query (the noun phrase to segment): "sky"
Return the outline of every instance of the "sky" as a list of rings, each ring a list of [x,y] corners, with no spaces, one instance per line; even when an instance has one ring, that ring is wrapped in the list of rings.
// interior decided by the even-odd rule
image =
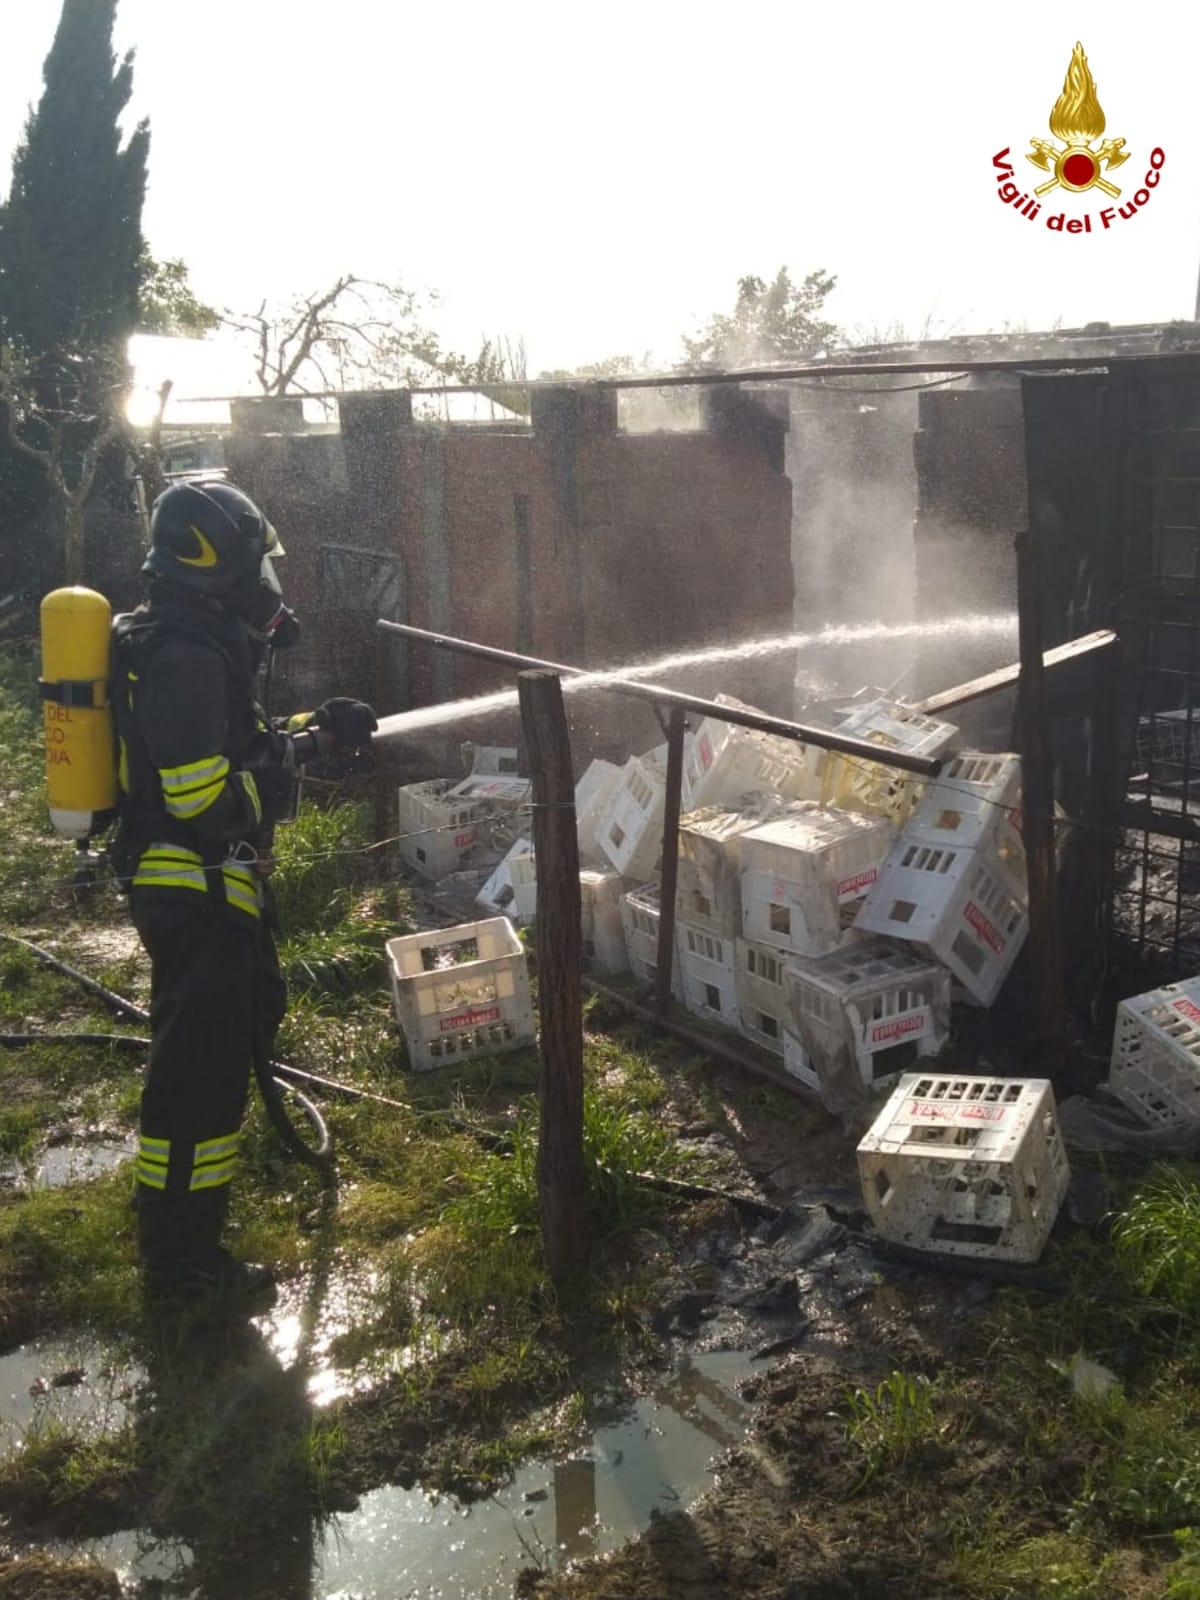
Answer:
[[[153,136],[144,229],[156,255],[184,257],[201,298],[240,309],[322,288],[344,271],[438,292],[435,322],[446,344],[473,352],[484,334],[526,339],[530,374],[621,354],[678,360],[681,336],[733,301],[738,277],[826,269],[838,278],[826,312],[852,336],[942,333],[1192,318],[1200,269],[1200,8],[982,4],[830,5],[609,0],[603,7],[523,0],[445,5],[394,0],[119,0],[117,47],[136,49],[134,116],[149,116]],[[1066,205],[1052,193],[1031,221],[999,201],[992,156],[1007,146],[1022,191],[1046,178],[1024,159],[1031,137],[1050,138],[1047,122],[1077,38],[1082,38],[1111,137],[1124,137],[1132,158],[1113,176],[1129,202],[1156,146],[1165,156],[1159,182],[1132,218],[1087,236],[1049,231],[1045,220]],[[0,188],[58,18],[59,0],[0,0]],[[1071,215],[1111,204],[1094,192],[1069,198]]]

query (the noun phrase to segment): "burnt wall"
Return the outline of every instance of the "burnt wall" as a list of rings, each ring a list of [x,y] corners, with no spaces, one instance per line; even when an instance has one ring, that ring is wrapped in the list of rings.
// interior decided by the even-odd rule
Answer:
[[[543,657],[589,666],[614,665],[789,631],[792,611],[791,484],[781,469],[786,421],[751,397],[722,404],[705,432],[629,434],[618,432],[614,392],[584,387],[537,391],[531,427],[414,423],[404,396],[346,396],[340,435],[255,434],[244,426],[228,443],[229,475],[265,505],[287,546],[286,588],[305,622],[306,639],[282,675],[287,696],[303,704],[334,690],[370,695],[384,712],[511,687],[512,672],[477,661],[383,639],[372,626],[379,614]],[[594,697],[572,710],[584,743],[626,749],[661,737],[649,712]],[[691,679],[700,693],[725,688],[787,711],[790,701],[777,662],[772,669],[724,667]],[[488,730],[461,725],[454,735],[488,737]]]

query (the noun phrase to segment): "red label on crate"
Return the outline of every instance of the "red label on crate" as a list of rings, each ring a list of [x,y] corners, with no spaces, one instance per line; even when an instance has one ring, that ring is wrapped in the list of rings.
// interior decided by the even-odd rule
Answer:
[[[1007,1108],[991,1104],[983,1104],[975,1102],[961,1107],[961,1114],[964,1119],[998,1123],[1003,1121],[1006,1115]]]
[[[468,847],[474,843],[476,836],[474,830],[457,834],[454,841],[455,847],[460,849]]]
[[[706,769],[711,765],[712,759],[712,751],[710,742],[707,735],[703,735],[698,742],[698,748],[701,764]]]
[[[909,1119],[938,1120],[952,1122],[958,1117],[967,1120],[974,1120],[999,1123],[1005,1119],[1006,1108],[994,1104],[968,1103],[957,1102],[914,1100],[909,1103]]]
[[[839,881],[837,891],[839,898],[846,898],[858,895],[875,883],[878,877],[878,867],[873,867]]]
[[[1002,953],[1005,947],[1005,940],[973,901],[968,901],[965,910],[965,918],[982,940],[998,954]]]
[[[1171,1002],[1172,1008],[1192,1022],[1200,1025],[1200,1009],[1192,1002],[1184,997]]]
[[[875,1024],[871,1030],[870,1043],[879,1044],[897,1041],[909,1035],[921,1032],[927,1024],[928,1014],[922,1010],[890,1021]]]
[[[909,1117],[915,1119],[953,1121],[956,1109],[954,1105],[943,1102],[934,1102],[919,1100],[912,1100],[909,1106]]]
[[[501,1010],[498,1005],[493,1006],[474,1009],[442,1018],[439,1025],[441,1032],[454,1031],[501,1020]]]

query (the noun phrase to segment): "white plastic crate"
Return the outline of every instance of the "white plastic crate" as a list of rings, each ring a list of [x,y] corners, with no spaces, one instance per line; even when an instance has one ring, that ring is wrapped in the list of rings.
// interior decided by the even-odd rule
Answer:
[[[434,882],[472,865],[480,853],[481,840],[478,819],[487,813],[484,804],[454,796],[451,780],[435,780],[399,788],[398,794],[398,851],[402,859],[418,874]]]
[[[906,835],[898,841],[859,913],[856,924],[860,930],[916,944],[945,964],[974,1001],[987,1007],[994,1001],[1028,933],[1027,888],[993,855],[986,851],[923,843]]]
[[[665,745],[645,755],[631,758],[623,770],[621,783],[612,794],[597,830],[597,843],[614,869],[625,876],[648,879],[656,874],[661,856],[666,780],[666,750]]]
[[[875,881],[895,836],[894,826],[885,819],[792,804],[783,813],[741,835],[743,936],[750,941],[802,955],[824,955],[847,942],[854,907]]]
[[[677,914],[682,920],[726,937],[738,937],[742,928],[741,838],[754,827],[785,809],[785,804],[777,796],[755,791],[742,797],[736,810],[715,806],[686,813],[680,821],[677,889]]]
[[[623,769],[608,761],[596,759],[591,762],[578,781],[575,791],[576,821],[581,864],[602,868],[607,867],[608,861],[598,842],[598,831],[608,808],[623,780]]]
[[[476,903],[483,909],[506,916],[519,925],[527,925],[535,919],[537,902],[537,874],[532,839],[522,838],[515,843],[476,896]]]
[[[686,810],[737,802],[743,795],[753,791],[770,791],[787,798],[816,801],[820,794],[821,750],[710,717],[703,719],[684,755],[683,803]],[[718,694],[717,703],[741,710],[756,710],[728,696]]]
[[[950,757],[936,779],[930,781],[907,830],[918,831],[927,841],[968,848],[991,846],[1002,831],[1014,833],[1020,849],[1020,827],[1021,765],[1019,756],[1009,753],[988,753],[964,750]]]
[[[1049,1081],[906,1073],[858,1149],[858,1166],[864,1201],[877,1230],[885,1237],[908,1246],[959,1255],[1033,1262],[1040,1256],[1066,1192],[1069,1170]]]
[[[621,898],[632,886],[628,880],[615,873],[584,869],[580,871],[583,962],[585,970],[601,975],[612,975],[627,971],[629,967],[625,936],[621,917]]]
[[[923,793],[922,779],[891,767],[828,751],[821,768],[821,803],[887,817],[900,824],[904,823]],[[877,699],[854,709],[838,723],[836,731],[885,748],[928,757],[942,757],[953,747],[960,733],[955,725],[928,717],[899,702]]]
[[[1112,1050],[1108,1088],[1151,1127],[1200,1127],[1200,977],[1195,977],[1122,1001],[1118,1007]]]
[[[390,939],[386,947],[392,983],[394,1012],[404,1034],[411,1066],[422,1071],[474,1057],[497,1053],[533,1042],[536,1037],[528,980],[526,956],[511,922],[503,916]]]
[[[734,957],[734,940],[685,923],[676,922],[676,951],[683,1005],[689,1012],[712,1021],[718,1021],[736,1031],[739,1023]]]
[[[741,1030],[745,1036],[777,1056],[784,1057],[787,1019],[785,980],[786,954],[779,949],[740,938],[735,941],[735,978]]]
[[[629,969],[640,982],[651,985],[656,981],[660,914],[660,893],[658,884],[649,883],[630,890],[621,896],[621,919],[625,938]],[[681,992],[679,975],[678,942],[673,951],[672,990],[678,999]]]
[[[828,1106],[839,1112],[861,1099],[865,1092],[892,1084],[901,1072],[912,1069],[918,1059],[937,1054],[949,1035],[951,1004],[950,972],[912,947],[874,938],[818,959],[791,959],[786,974],[789,1026],[801,1041]]]
[[[514,776],[519,774],[518,753],[516,747],[499,747],[479,745],[467,740],[459,747],[466,772],[470,775],[495,775]]]

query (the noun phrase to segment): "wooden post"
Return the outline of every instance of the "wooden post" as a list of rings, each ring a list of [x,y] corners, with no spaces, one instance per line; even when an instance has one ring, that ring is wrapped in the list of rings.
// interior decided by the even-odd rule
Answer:
[[[1056,832],[1053,771],[1047,712],[1038,563],[1031,533],[1025,530],[1016,540],[1020,652],[1018,703],[1022,766],[1022,830],[1027,864],[1029,903],[1029,935],[1038,1065],[1047,1076],[1054,1077],[1063,1064],[1066,1041],[1066,1019],[1063,964],[1058,908]]]
[[[660,884],[660,914],[655,987],[655,1007],[659,1015],[665,1015],[670,1008],[675,932],[676,895],[678,870],[678,840],[682,790],[685,717],[681,707],[671,707],[667,730],[668,748]]]
[[[544,1250],[549,1272],[557,1285],[566,1285],[587,1261],[588,1231],[583,1160],[583,1076],[581,896],[571,753],[560,679],[550,671],[530,671],[519,674],[520,712],[535,806],[532,831],[537,869],[536,955],[540,1020],[539,1135],[537,1175]]]

